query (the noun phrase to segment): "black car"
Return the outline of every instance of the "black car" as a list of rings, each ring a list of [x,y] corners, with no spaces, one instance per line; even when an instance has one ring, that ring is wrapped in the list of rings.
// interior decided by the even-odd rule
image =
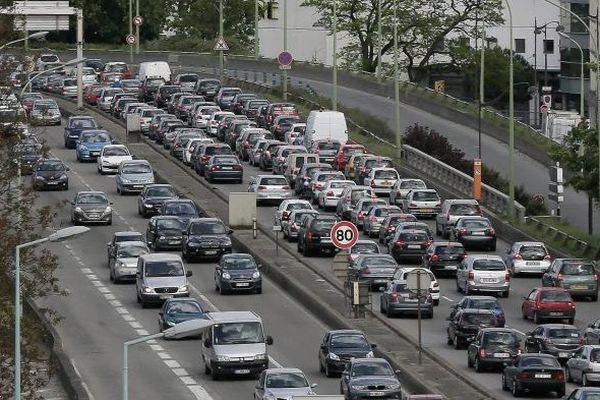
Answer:
[[[511,391],[514,397],[519,397],[525,392],[530,393],[541,393],[556,392],[557,398],[562,398],[565,393],[565,378],[563,369],[557,359],[551,355],[539,354],[522,354],[517,356],[504,370],[502,374],[502,389]]]
[[[566,399],[567,400],[595,400],[600,399],[600,388],[583,387],[574,389]]]
[[[525,350],[527,353],[534,352],[549,354],[555,356],[561,363],[565,363],[568,359],[572,357],[577,349],[585,344],[585,340],[579,331],[576,326],[564,324],[542,324],[537,327],[531,332],[527,332],[525,340]]]
[[[168,184],[149,184],[144,187],[138,197],[138,214],[144,217],[151,215],[157,214],[162,205],[166,201],[179,199],[179,196],[173,186]]]
[[[201,148],[195,159],[193,161],[193,168],[199,175],[204,176],[206,170],[206,166],[211,157],[218,155],[233,155],[233,151],[229,145],[221,143],[210,143],[199,147]]]
[[[202,258],[217,259],[223,255],[232,251],[232,243],[229,236],[234,232],[229,228],[218,218],[194,218],[189,220],[187,226],[183,232],[182,245],[182,257],[187,261],[194,259]]]
[[[174,326],[177,324],[194,319],[206,319],[205,313],[200,303],[196,300],[192,298],[169,298],[163,303],[160,313],[159,311],[158,321],[159,331],[161,332]]]
[[[328,377],[332,377],[338,375],[344,371],[347,363],[354,358],[358,358],[373,357],[373,349],[377,345],[369,343],[364,333],[357,330],[332,330],[325,334],[320,345],[318,357],[320,371]]]
[[[396,231],[395,236],[388,242],[388,251],[398,263],[406,260],[421,263],[426,250],[432,242],[429,238],[429,235],[426,231],[413,229],[407,229],[409,230]]]
[[[233,254],[226,254],[221,257],[215,269],[214,277],[216,290],[222,294],[237,291],[253,292],[257,294],[262,293],[262,278],[259,270],[261,266],[255,262],[254,258],[250,254],[238,253]]]
[[[216,79],[199,79],[195,84],[193,92],[199,95],[204,96],[207,100],[212,101],[217,93],[220,89],[221,85],[220,81]]]
[[[76,143],[79,138],[82,131],[92,129],[100,129],[94,118],[90,116],[71,116],[68,120],[64,129],[64,147],[72,149],[76,147]]]
[[[401,385],[393,369],[387,360],[380,358],[362,358],[358,359],[353,359],[347,364],[346,369],[342,374],[340,385],[341,392],[346,399],[370,399],[374,398],[397,399],[402,399]]]
[[[438,241],[434,241],[427,249],[423,258],[423,267],[433,272],[436,276],[445,275],[455,276],[460,263],[467,254],[463,245],[458,242]]]
[[[180,249],[182,242],[182,232],[185,228],[185,224],[176,216],[154,216],[149,220],[146,231],[146,242],[148,246],[156,251],[164,249]]]
[[[496,233],[489,220],[485,217],[473,216],[459,218],[450,232],[450,239],[461,243],[466,247],[471,248],[482,248],[491,251],[496,251]]]
[[[35,144],[25,143],[17,146],[17,152],[20,158],[21,162],[20,167],[22,175],[28,175],[32,173],[34,165],[43,157],[43,147],[39,144]]]
[[[481,328],[488,327],[495,327],[496,321],[493,313],[491,310],[479,309],[463,309],[456,312],[452,318],[449,318],[449,324],[447,328],[447,343],[454,346],[455,349],[459,349],[465,346],[473,340]]]
[[[325,252],[332,255],[337,249],[332,243],[330,235],[330,230],[337,221],[336,216],[316,214],[307,216],[299,228],[297,250],[306,257],[318,252],[320,253]]]
[[[175,93],[183,92],[182,91],[179,85],[162,85],[157,91],[155,95],[154,102],[157,108],[165,108],[170,100],[172,95]]]
[[[476,372],[481,372],[486,368],[503,368],[506,363],[514,359],[520,352],[520,341],[517,332],[511,329],[505,328],[485,328],[480,330],[473,342],[469,345],[467,353],[468,363],[468,367],[474,367]]]
[[[208,182],[213,182],[219,180],[232,180],[238,183],[243,183],[243,167],[237,156],[233,155],[229,156],[215,156],[211,157],[206,165],[204,174]]]
[[[68,190],[69,186],[69,179],[67,173],[69,169],[61,160],[55,159],[40,159],[32,168],[32,185],[35,190],[51,189],[58,188],[62,190]]]
[[[504,311],[499,301],[495,296],[477,295],[468,295],[463,297],[460,301],[451,307],[452,311],[450,315],[451,320],[457,312],[463,309],[484,309],[492,311],[496,319],[496,327],[504,327],[506,319]]]
[[[159,214],[166,216],[177,216],[183,223],[185,227],[188,221],[193,218],[199,218],[205,216],[204,212],[196,205],[194,201],[187,199],[177,199],[175,200],[170,200],[164,201],[162,206],[159,211]]]

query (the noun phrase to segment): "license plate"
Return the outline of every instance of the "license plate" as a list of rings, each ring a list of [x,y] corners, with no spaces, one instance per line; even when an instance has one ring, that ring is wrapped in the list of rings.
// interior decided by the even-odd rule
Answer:
[[[390,186],[392,185],[391,182],[387,181],[384,181],[382,185],[385,186]]]
[[[585,285],[572,285],[571,288],[574,289],[579,290],[583,290],[587,289],[587,286]]]
[[[56,185],[59,183],[57,182],[47,182],[48,185]]]
[[[180,244],[180,241],[176,240],[171,240],[173,241],[168,241],[169,245],[176,245]]]
[[[133,185],[133,188],[142,188],[145,186],[143,185]]]
[[[386,283],[389,281],[386,279],[378,279],[374,280],[374,283]]]
[[[483,236],[486,234],[483,232],[472,232],[472,235],[477,236]]]
[[[457,270],[457,266],[455,265],[446,265],[445,267],[444,265],[444,270],[450,270],[454,271]]]
[[[369,396],[384,396],[385,394],[385,392],[369,392]]]
[[[230,167],[223,167],[220,169],[225,170],[231,170],[234,168]]]
[[[419,245],[408,245],[407,248],[412,249],[419,249],[422,247]]]
[[[534,261],[528,261],[527,260],[526,265],[531,266],[536,266],[540,265],[540,262]]]
[[[497,281],[497,279],[491,278],[482,278],[479,280],[483,283],[496,283]]]
[[[535,373],[534,376],[536,378],[547,379],[551,378],[551,374],[543,373]]]
[[[171,294],[162,294],[161,296],[160,294],[160,299],[163,300],[168,299],[173,297],[173,295]]]
[[[204,252],[206,253],[204,254],[209,255],[215,255],[217,254],[217,250],[208,250]]]
[[[90,155],[93,156],[98,156],[99,154],[99,152],[90,152]]]
[[[570,356],[570,354],[565,352],[559,352],[558,356],[562,358],[565,358]]]
[[[564,314],[561,312],[550,312],[550,315],[553,316],[561,316]]]
[[[244,283],[238,283],[237,282],[236,287],[249,287],[250,284],[246,282]]]
[[[238,374],[249,374],[250,372],[250,370],[248,369],[238,369],[233,371],[235,372],[233,373]]]
[[[508,353],[493,353],[493,357],[498,358],[506,358],[510,357],[510,354]]]

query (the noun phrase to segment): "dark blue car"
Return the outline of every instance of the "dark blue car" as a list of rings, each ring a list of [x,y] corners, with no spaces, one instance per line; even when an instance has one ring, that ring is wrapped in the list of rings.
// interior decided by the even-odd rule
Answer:
[[[75,148],[77,141],[84,130],[98,129],[99,127],[94,118],[90,116],[71,116],[68,120],[66,126],[64,130],[64,144],[65,148]]]
[[[159,313],[158,321],[160,333],[180,323],[194,319],[206,319],[204,311],[198,301],[192,298],[170,298],[165,301],[161,310]]]
[[[496,327],[504,327],[505,323],[505,313],[497,298],[493,296],[464,296],[454,307],[454,309],[451,314],[451,319],[457,311],[464,309],[470,309],[491,310],[496,320]]]

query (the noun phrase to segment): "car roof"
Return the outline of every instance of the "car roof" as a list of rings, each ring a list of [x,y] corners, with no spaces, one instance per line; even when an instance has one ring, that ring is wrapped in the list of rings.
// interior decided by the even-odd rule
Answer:
[[[362,331],[350,329],[339,329],[337,330],[332,330],[327,333],[330,335],[360,335],[366,337],[366,336]]]
[[[476,201],[478,200],[470,199],[446,199],[444,201],[450,204],[469,204],[476,205],[480,204]]]
[[[568,290],[562,287],[537,287],[536,289],[539,291],[562,291],[560,292],[568,291]]]
[[[481,328],[480,331],[484,333],[489,332],[509,332],[514,334],[518,334],[519,333],[515,330],[510,328],[502,327],[490,327],[486,328]]]
[[[148,254],[142,255],[138,258],[143,259],[146,261],[181,261],[181,257],[180,256],[176,254],[164,253],[150,253]]]
[[[193,223],[210,222],[219,222],[223,223],[223,222],[220,218],[204,217],[202,218],[193,218],[189,220],[189,224]]]
[[[147,245],[144,241],[138,240],[140,241],[127,240],[129,241],[123,241],[116,243],[116,246],[119,247],[135,246],[140,245],[147,246]]]
[[[101,194],[106,196],[107,197],[108,197],[105,192],[101,191],[95,191],[91,190],[93,191],[81,191],[77,192],[77,195],[84,194]]]
[[[123,236],[127,236],[136,235],[143,236],[142,233],[135,231],[117,231],[119,232],[114,232],[113,235],[115,237]]]
[[[216,312],[211,312],[207,313],[207,317],[212,320],[224,323],[233,322],[231,323],[240,322],[259,322],[262,320],[258,315],[251,311],[218,311]]]
[[[463,313],[472,314],[489,314],[494,315],[493,311],[492,310],[475,308],[463,308],[465,309],[461,309],[462,314]]]
[[[352,358],[350,361],[351,364],[371,363],[375,362],[378,363],[382,363],[389,364],[389,363],[386,359],[382,358]]]
[[[497,300],[497,298],[493,296],[477,295],[470,295],[468,296],[464,296],[463,300],[464,299],[481,300]]]
[[[466,256],[468,257],[466,258],[477,259],[482,259],[499,260],[504,261],[502,257],[496,254],[470,254]]]
[[[266,375],[272,374],[291,373],[298,373],[304,375],[304,374],[300,369],[296,368],[269,368],[265,370]]]

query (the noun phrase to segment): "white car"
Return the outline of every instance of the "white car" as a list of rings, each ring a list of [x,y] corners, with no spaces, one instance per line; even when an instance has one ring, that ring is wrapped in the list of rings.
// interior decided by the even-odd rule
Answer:
[[[356,186],[356,182],[349,180],[331,180],[326,182],[324,186],[318,195],[318,201],[317,201],[319,208],[326,209],[336,207],[343,191],[345,187],[352,186]]]
[[[398,172],[393,168],[383,167],[378,168],[372,168],[369,174],[365,177],[364,182],[364,186],[370,186],[377,195],[385,195],[389,196],[393,186],[399,178]]]
[[[552,262],[550,254],[543,242],[515,242],[507,252],[508,254],[506,261],[506,263],[513,277],[521,273],[544,274]]]
[[[412,214],[416,216],[424,216],[435,217],[441,210],[441,199],[436,190],[434,189],[421,189],[410,191],[403,200],[401,206],[403,212]]]
[[[191,123],[194,127],[206,130],[209,126],[209,121],[213,113],[221,111],[221,110],[218,106],[212,105],[214,106],[203,106],[199,107],[194,115]]]
[[[250,178],[250,184],[247,191],[256,193],[256,199],[257,205],[267,201],[275,201],[280,202],[284,200],[291,199],[293,194],[288,182],[284,176],[280,175],[258,175]]]
[[[402,201],[411,190],[420,189],[428,189],[424,181],[420,179],[414,179],[406,178],[404,179],[398,179],[392,188],[390,192],[390,198],[389,200],[390,204],[401,206]]]
[[[342,180],[346,178],[341,171],[317,171],[312,175],[312,179],[310,183],[312,194],[312,200],[313,204],[318,204],[318,199],[326,184],[330,180]]]
[[[57,55],[49,53],[44,53],[39,56],[36,63],[38,72],[39,71],[43,71],[50,68],[60,64],[61,61]]]
[[[164,111],[160,109],[153,107],[144,107],[137,110],[136,109],[136,113],[140,115],[140,128],[141,132],[148,132],[151,121],[155,115],[164,113]]]
[[[282,226],[289,223],[289,219],[292,211],[297,210],[313,210],[313,208],[309,201],[306,200],[296,199],[283,200],[275,213],[275,225]]]
[[[133,159],[131,154],[126,146],[122,145],[107,145],[102,148],[97,159],[97,169],[100,174],[104,174],[110,172],[116,173],[119,166],[122,161],[128,161]]]
[[[214,140],[210,138],[193,138],[187,142],[186,146],[183,152],[183,157],[182,161],[187,165],[192,165],[191,157],[194,152],[199,145],[204,144],[214,143]]]
[[[219,123],[227,116],[236,115],[232,112],[226,111],[218,111],[214,113],[213,113],[210,118],[208,122],[208,130],[207,128],[208,133],[212,136],[216,136],[218,132]]]
[[[440,298],[440,286],[434,274],[428,269],[423,268],[419,267],[404,267],[399,269],[398,269],[394,275],[394,280],[399,280],[406,281],[406,277],[407,273],[414,271],[419,270],[428,275],[431,281],[429,289],[434,305],[438,305]]]

